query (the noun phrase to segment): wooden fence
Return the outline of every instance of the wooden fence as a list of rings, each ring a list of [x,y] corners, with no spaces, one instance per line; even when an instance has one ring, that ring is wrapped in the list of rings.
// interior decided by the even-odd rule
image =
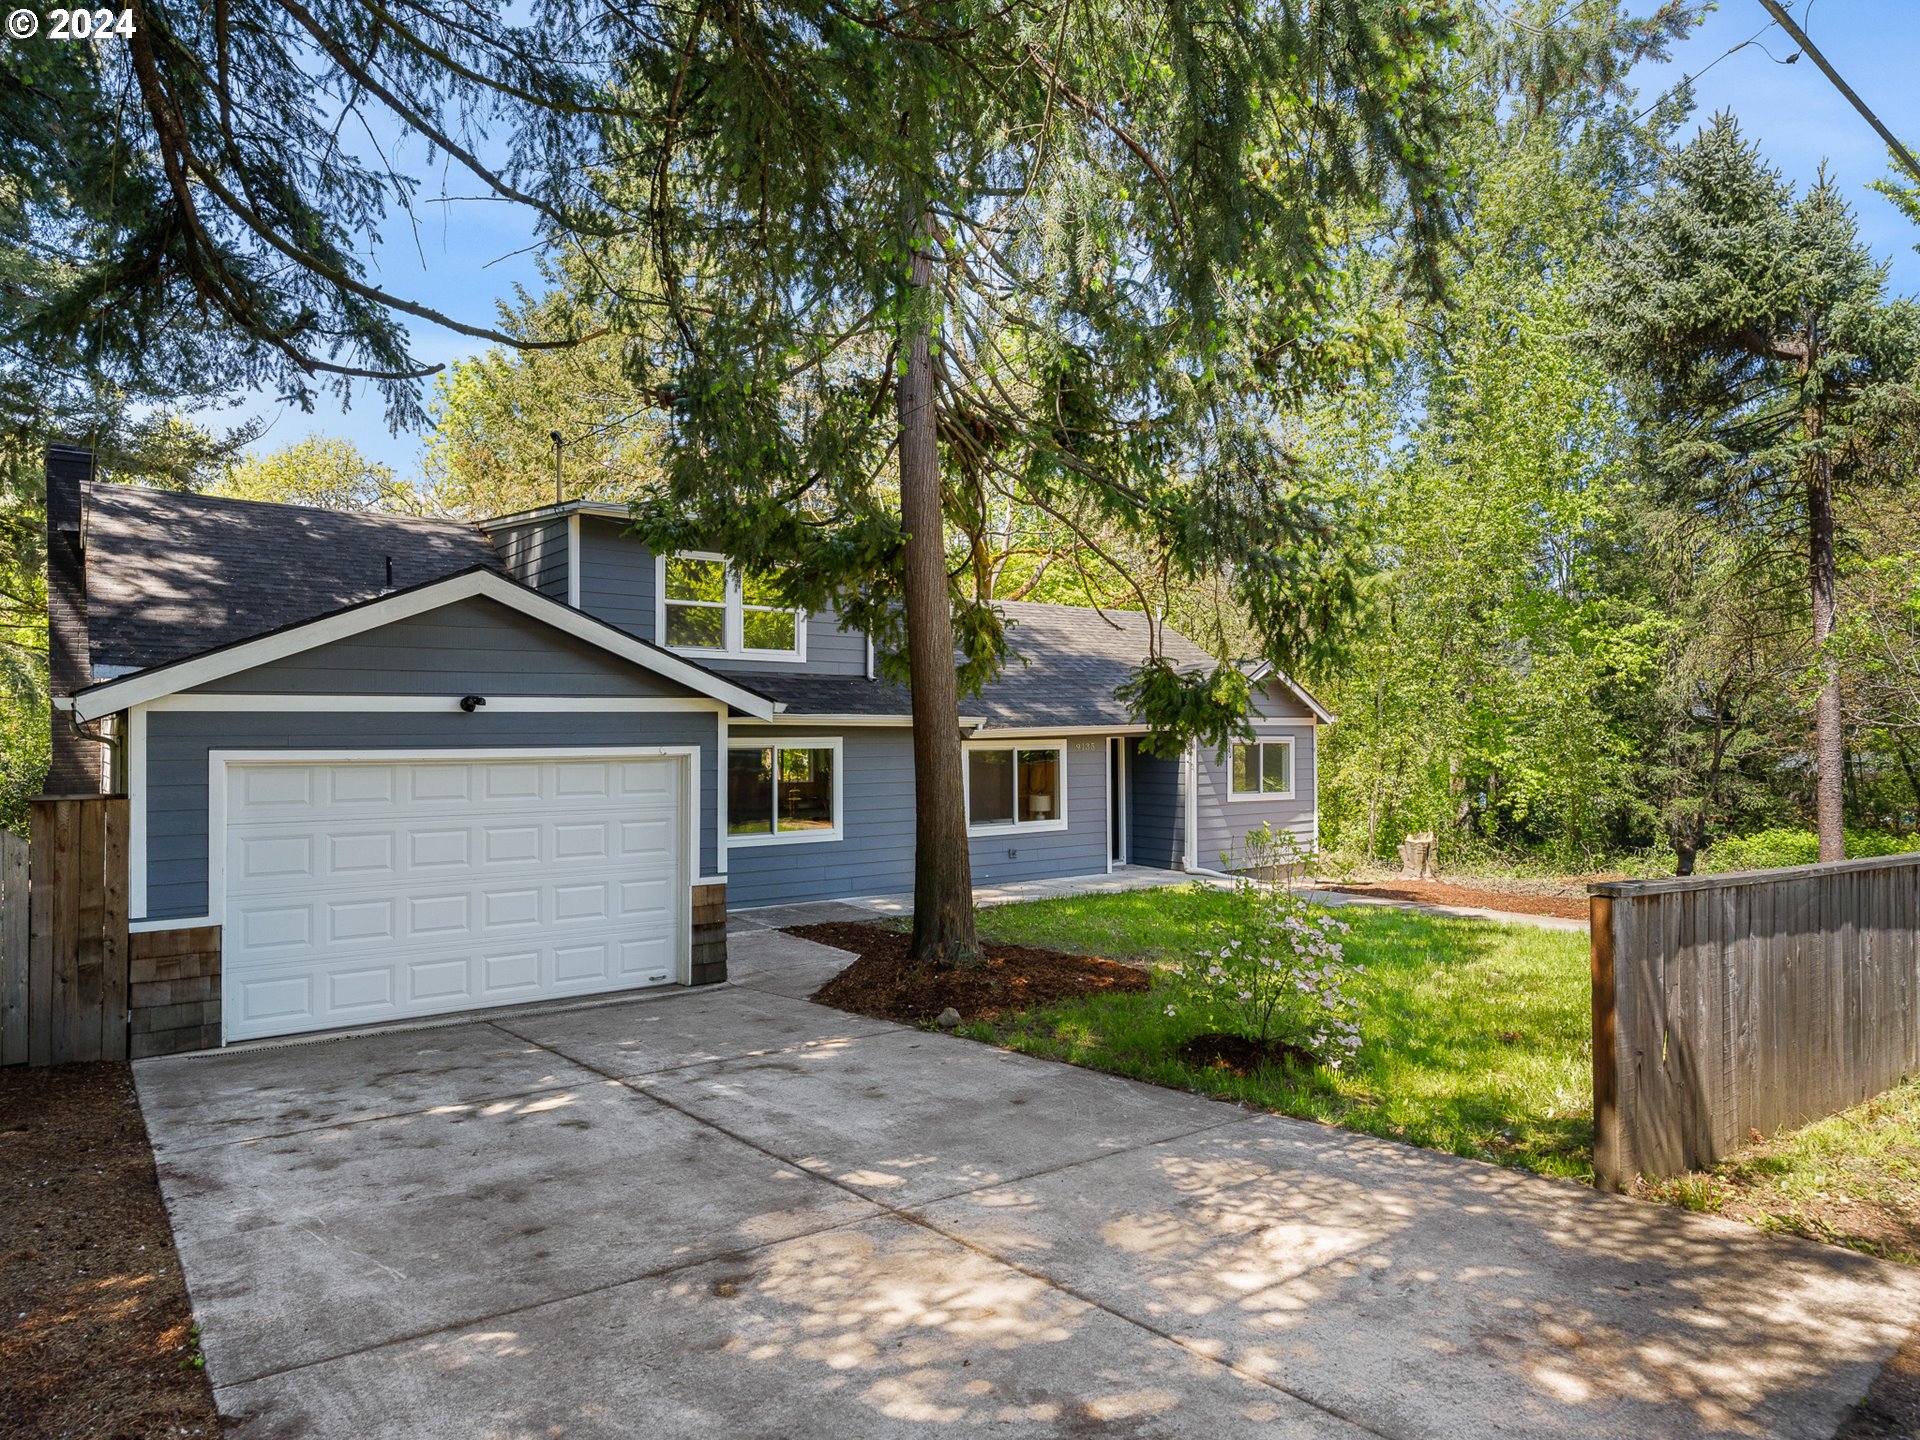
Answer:
[[[1843,1110],[1920,1072],[1920,854],[1740,874],[1590,885],[1596,1174],[1600,1184],[1619,1189],[1638,1176],[1668,1176],[1709,1165],[1751,1138]]]
[[[127,1057],[129,994],[127,883],[128,804],[124,796],[41,797],[32,801],[30,844],[6,834],[0,841],[0,1064],[51,1064]]]

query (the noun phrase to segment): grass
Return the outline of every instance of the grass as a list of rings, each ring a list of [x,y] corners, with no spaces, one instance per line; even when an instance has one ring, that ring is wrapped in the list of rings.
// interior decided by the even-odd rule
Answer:
[[[1760,1141],[1732,1155],[1711,1170],[1641,1185],[1640,1194],[1695,1210],[1728,1215],[1773,1230],[1845,1246],[1908,1264],[1920,1264],[1920,1079],[1906,1083],[1845,1112]]]
[[[1357,907],[1342,914],[1353,925],[1346,952],[1365,963],[1361,1051],[1339,1074],[1267,1071],[1249,1079],[1186,1066],[1173,1053],[1191,1033],[1191,1023],[1166,1016],[1161,994],[1105,996],[969,1026],[966,1034],[1016,1049],[1454,1153],[1574,1178],[1591,1178],[1590,1029],[1587,941],[1581,934]],[[1031,902],[982,910],[978,922],[983,938],[1153,963],[1185,957],[1222,899],[1215,891],[1155,889]]]

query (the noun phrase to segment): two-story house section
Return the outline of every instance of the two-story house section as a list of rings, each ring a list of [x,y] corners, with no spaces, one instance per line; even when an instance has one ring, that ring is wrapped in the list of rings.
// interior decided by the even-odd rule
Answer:
[[[130,797],[129,893],[136,928],[217,932],[224,1041],[724,977],[726,910],[911,889],[914,790],[909,693],[876,677],[870,644],[830,612],[794,612],[720,553],[655,554],[626,531],[622,506],[577,501],[474,524],[326,511],[93,483],[82,451],[50,457],[50,524],[81,563],[52,575],[58,767]],[[1120,865],[1210,870],[1262,821],[1314,845],[1316,731],[1332,717],[1284,675],[1257,671],[1255,737],[1221,757],[1192,746],[1176,760],[1151,757],[1116,690],[1148,652],[1144,615],[1025,603],[1004,605],[1013,655],[999,680],[961,706],[970,853],[977,883],[1101,875]],[[1197,646],[1162,631],[1175,663],[1213,664]]]

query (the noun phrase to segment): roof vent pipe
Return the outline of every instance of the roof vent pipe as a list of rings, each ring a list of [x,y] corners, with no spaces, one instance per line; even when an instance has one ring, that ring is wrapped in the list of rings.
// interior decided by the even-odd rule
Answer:
[[[394,570],[394,563],[391,555],[386,555],[384,559],[384,584],[380,593],[384,595],[393,593],[395,589]]]

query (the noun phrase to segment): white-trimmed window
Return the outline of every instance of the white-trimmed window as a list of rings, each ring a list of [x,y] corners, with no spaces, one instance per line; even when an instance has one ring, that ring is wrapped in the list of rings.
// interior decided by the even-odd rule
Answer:
[[[779,602],[773,580],[764,574],[749,574],[732,565],[725,556],[707,551],[657,556],[657,586],[659,598],[658,643],[670,649],[697,654],[740,656],[764,659],[805,660],[805,613]]]
[[[1289,738],[1271,738],[1251,741],[1235,741],[1231,749],[1230,795],[1235,800],[1271,800],[1294,798],[1293,741]]]
[[[1065,748],[1059,744],[972,744],[965,750],[967,815],[971,833],[988,834],[1010,831],[1066,828]]]
[[[843,838],[841,740],[830,738],[786,738],[764,741],[730,739],[727,757],[727,826],[729,846],[837,840]]]

